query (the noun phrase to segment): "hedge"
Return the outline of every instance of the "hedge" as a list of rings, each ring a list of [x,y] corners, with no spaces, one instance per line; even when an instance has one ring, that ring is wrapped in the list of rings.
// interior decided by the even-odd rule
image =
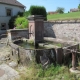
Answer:
[[[34,6],[34,5],[30,7],[29,11],[31,15],[43,15],[45,21],[46,19],[47,21],[47,13],[45,7],[41,6]]]

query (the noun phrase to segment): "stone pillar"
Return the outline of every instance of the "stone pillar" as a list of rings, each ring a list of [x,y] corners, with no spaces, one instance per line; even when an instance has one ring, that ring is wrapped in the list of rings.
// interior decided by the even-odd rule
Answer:
[[[40,15],[32,15],[28,17],[29,23],[29,39],[33,39],[35,44],[34,45],[37,43],[42,42],[43,42],[43,38],[44,28],[44,20],[42,16]]]

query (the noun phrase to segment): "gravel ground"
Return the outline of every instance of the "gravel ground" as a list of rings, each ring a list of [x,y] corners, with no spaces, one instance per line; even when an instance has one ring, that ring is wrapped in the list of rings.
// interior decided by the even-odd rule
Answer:
[[[20,80],[19,77],[20,77],[18,72],[7,65],[6,64],[2,64],[0,65],[0,74],[3,74],[0,76],[0,80]],[[5,73],[1,73],[3,70],[4,72]]]
[[[6,62],[8,58],[9,60],[10,56],[11,51],[10,53],[11,48],[5,44],[7,44],[7,37],[2,37],[0,40],[0,63],[3,63],[5,61]]]
[[[17,80],[15,79],[19,80],[19,76],[20,77],[18,72],[7,65],[7,62],[10,58],[11,48],[5,44],[7,44],[7,37],[2,37],[0,40],[0,80]],[[2,75],[2,76],[1,77],[1,75]]]

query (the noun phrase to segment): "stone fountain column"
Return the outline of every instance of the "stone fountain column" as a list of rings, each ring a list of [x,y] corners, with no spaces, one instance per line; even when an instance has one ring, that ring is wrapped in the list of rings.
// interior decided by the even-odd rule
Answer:
[[[43,36],[44,32],[44,17],[43,19],[42,15],[32,15],[28,17],[29,23],[29,39],[33,39],[34,41],[34,45],[39,44],[37,43],[43,42],[43,40],[44,34]]]

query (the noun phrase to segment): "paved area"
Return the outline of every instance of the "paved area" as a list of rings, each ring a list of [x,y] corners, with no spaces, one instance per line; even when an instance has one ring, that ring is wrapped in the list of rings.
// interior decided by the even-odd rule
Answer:
[[[0,67],[0,80],[19,80],[20,77],[18,72],[7,65],[5,64],[1,64]]]
[[[0,47],[0,63],[7,62],[5,61],[9,60],[11,51],[10,52],[10,47],[8,46],[2,45],[2,47]],[[0,45],[1,45],[1,44],[0,43]]]
[[[8,58],[9,60],[10,55],[11,51],[10,53],[10,48],[11,47],[7,46],[7,37],[5,36],[1,37],[0,38],[0,64],[5,61],[5,63]]]
[[[9,67],[6,63],[9,59],[10,58],[11,48],[5,44],[7,44],[7,37],[3,36],[5,37],[1,37],[0,40],[0,80],[17,80],[15,79],[19,80],[19,76],[20,77],[18,72],[10,67],[10,65]]]
[[[0,47],[2,47],[1,44],[4,44],[2,45],[7,44],[7,37],[3,37],[1,38],[0,39]]]

